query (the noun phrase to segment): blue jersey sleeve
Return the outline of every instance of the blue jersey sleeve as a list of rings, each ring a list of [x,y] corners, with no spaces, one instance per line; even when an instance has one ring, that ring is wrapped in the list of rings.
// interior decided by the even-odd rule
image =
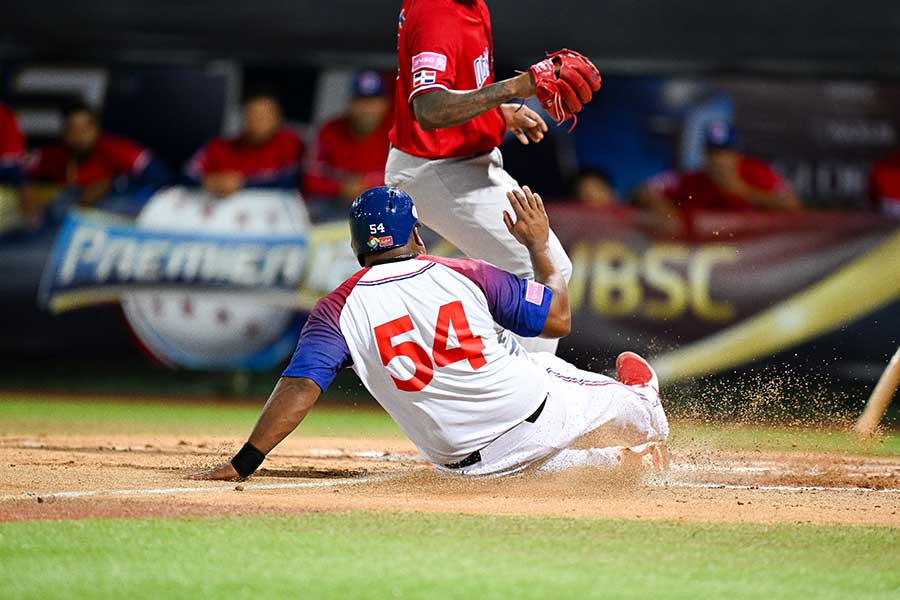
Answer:
[[[506,329],[524,337],[536,337],[542,332],[548,316],[552,300],[552,290],[541,284],[530,280],[523,279],[483,261],[467,259],[447,259],[435,257],[427,257],[464,275],[476,284],[485,294],[490,312],[495,322]]]
[[[316,304],[303,328],[295,351],[288,366],[282,374],[286,377],[302,377],[310,379],[316,383],[323,392],[332,382],[340,369],[351,364],[349,348],[340,330],[339,321],[341,311],[344,303],[342,298],[332,294],[323,298]]]

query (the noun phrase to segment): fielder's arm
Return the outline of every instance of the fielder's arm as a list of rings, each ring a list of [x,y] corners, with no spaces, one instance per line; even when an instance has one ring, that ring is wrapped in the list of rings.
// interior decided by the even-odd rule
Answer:
[[[523,186],[522,191],[512,190],[506,194],[516,215],[515,223],[508,212],[504,211],[503,216],[505,224],[512,235],[528,249],[536,281],[548,287],[553,293],[549,313],[540,337],[549,338],[559,338],[568,335],[571,329],[571,314],[565,277],[553,261],[549,243],[549,221],[540,195],[532,192],[528,186]]]
[[[317,384],[310,379],[299,377],[281,377],[272,392],[245,446],[227,463],[209,470],[191,475],[191,479],[218,480],[237,480],[245,478],[257,469],[266,455],[301,423],[322,392]]]
[[[487,85],[479,89],[463,91],[437,89],[417,96],[413,99],[413,108],[416,119],[422,129],[426,131],[457,126],[470,120],[515,98],[527,98],[533,96],[535,92],[534,77],[529,71],[508,79]]]

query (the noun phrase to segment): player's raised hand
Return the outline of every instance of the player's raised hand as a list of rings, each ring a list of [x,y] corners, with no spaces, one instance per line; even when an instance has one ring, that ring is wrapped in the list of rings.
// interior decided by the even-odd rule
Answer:
[[[204,471],[192,474],[188,477],[191,479],[198,480],[214,480],[237,481],[241,479],[241,477],[237,472],[230,462],[228,462],[220,466]]]
[[[549,221],[540,195],[532,192],[528,186],[523,186],[522,191],[513,189],[506,194],[515,214],[515,222],[507,211],[503,211],[503,219],[509,231],[517,241],[530,249],[539,248],[548,244],[549,236]]]
[[[528,145],[530,140],[536,143],[540,142],[548,130],[546,123],[538,113],[523,104],[502,104],[501,109],[505,119],[508,131],[512,132],[523,145]]]

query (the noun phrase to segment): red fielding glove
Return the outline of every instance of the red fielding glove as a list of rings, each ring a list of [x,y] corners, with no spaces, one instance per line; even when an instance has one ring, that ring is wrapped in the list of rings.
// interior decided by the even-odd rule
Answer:
[[[574,119],[570,132],[577,123],[576,113],[592,99],[593,93],[600,89],[602,81],[599,71],[593,63],[580,53],[567,49],[548,54],[546,59],[531,66],[529,71],[534,77],[537,97],[542,105],[557,123],[561,124],[570,118]]]

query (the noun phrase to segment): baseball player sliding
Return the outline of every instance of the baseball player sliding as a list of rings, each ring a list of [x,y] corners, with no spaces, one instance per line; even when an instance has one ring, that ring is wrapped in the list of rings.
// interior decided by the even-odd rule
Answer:
[[[489,11],[484,0],[404,0],[399,18],[398,61],[393,128],[390,133],[391,147],[385,169],[385,182],[406,191],[416,200],[422,221],[470,257],[483,259],[526,279],[534,276],[528,254],[502,225],[501,215],[506,205],[505,193],[519,185],[504,169],[499,146],[508,130],[522,143],[540,142],[548,128],[539,114],[514,100],[537,96],[541,104],[559,124],[573,117],[601,86],[601,77],[596,67],[582,55],[567,49],[554,53],[515,77],[495,83],[493,71],[493,44]],[[555,235],[550,233],[551,258],[567,281],[571,274],[571,263]],[[528,349],[554,351],[558,341],[549,339],[523,341]]]
[[[235,480],[252,475],[270,451],[299,424],[342,367],[351,365],[367,388],[428,460],[440,471],[470,475],[506,476],[529,468],[555,470],[576,466],[609,466],[628,453],[661,459],[669,424],[659,398],[657,377],[647,362],[634,353],[624,352],[617,361],[617,379],[580,370],[547,352],[529,353],[511,336],[557,338],[570,332],[570,313],[565,275],[555,260],[548,220],[540,196],[525,188],[507,193],[514,217],[506,210],[498,220],[528,256],[535,280],[523,279],[483,261],[429,257],[417,229],[418,218],[410,196],[395,187],[376,187],[360,195],[350,207],[351,243],[363,268],[316,304],[301,333],[295,354],[274,389],[246,445],[226,464],[192,476],[196,478]],[[567,448],[587,434],[595,449]]]

